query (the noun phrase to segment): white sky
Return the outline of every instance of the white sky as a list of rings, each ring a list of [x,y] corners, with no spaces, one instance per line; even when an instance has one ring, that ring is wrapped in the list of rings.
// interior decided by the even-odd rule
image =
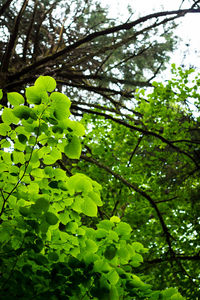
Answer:
[[[199,72],[200,70],[200,13],[196,14],[192,13],[194,14],[189,14],[184,17],[179,19],[178,22],[180,24],[174,33],[183,40],[177,46],[177,50],[172,54],[171,63],[175,63],[180,66],[182,63],[188,67],[192,65],[192,66],[196,67]],[[110,5],[110,17],[115,18],[119,18],[120,22],[126,21],[129,16],[127,8],[128,3],[132,9],[136,11],[136,16],[132,15],[131,21],[137,18],[138,14],[140,16],[149,14],[153,12],[163,11],[170,10],[178,10],[182,0],[121,0],[123,1],[115,0],[101,0],[102,6]],[[183,8],[188,8],[192,1],[185,0]],[[185,59],[183,61],[184,52],[188,49]],[[188,43],[190,45],[188,48],[184,45]]]

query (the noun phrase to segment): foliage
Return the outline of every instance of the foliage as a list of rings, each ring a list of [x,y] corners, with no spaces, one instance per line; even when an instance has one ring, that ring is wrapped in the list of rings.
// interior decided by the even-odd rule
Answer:
[[[200,136],[199,125],[199,75],[194,76],[194,70],[185,71],[172,65],[172,79],[162,83],[153,82],[154,89],[147,92],[142,89],[136,91],[134,103],[130,101],[128,105],[129,109],[121,114],[117,113],[103,113],[96,109],[99,114],[97,121],[92,116],[84,114],[85,126],[88,126],[88,132],[84,141],[83,153],[76,169],[101,182],[103,188],[102,197],[104,205],[100,210],[102,217],[108,218],[115,214],[133,227],[133,238],[146,246],[150,250],[145,256],[144,263],[139,269],[147,275],[151,274],[151,282],[158,288],[164,288],[169,285],[179,287],[180,291],[190,299],[199,296],[199,262],[200,258],[199,251],[199,185],[200,158],[199,153]]]
[[[68,177],[66,172],[59,167],[62,157],[66,156],[71,159],[78,159],[80,155],[80,138],[84,133],[84,128],[80,123],[69,120],[69,114],[70,100],[63,94],[53,91],[56,86],[55,80],[48,76],[41,76],[36,80],[35,85],[27,88],[25,100],[19,93],[8,93],[9,108],[1,106],[2,120],[0,131],[2,137],[0,154],[1,160],[0,166],[1,210],[0,238],[1,250],[0,256],[1,274],[1,285],[0,290],[2,299],[139,299],[184,299],[175,288],[170,288],[164,291],[153,291],[150,284],[145,283],[145,276],[135,274],[134,270],[143,262],[143,255],[147,249],[133,239],[133,232],[131,226],[116,216],[101,221],[97,220],[97,208],[102,206],[100,195],[101,186],[85,175],[78,173]],[[83,225],[85,217],[94,217],[97,226]]]
[[[175,11],[163,11],[144,16],[136,17],[136,12],[130,10],[130,18],[123,23],[116,19],[112,20],[107,17],[107,12],[97,1],[61,1],[3,0],[0,7],[0,30],[2,38],[0,42],[0,75],[1,121],[0,125],[1,145],[1,214],[3,230],[1,234],[3,246],[1,262],[3,266],[3,296],[8,297],[10,285],[14,284],[19,294],[23,290],[17,283],[25,286],[33,276],[36,281],[29,292],[42,299],[41,289],[45,286],[49,293],[58,293],[58,282],[75,296],[80,292],[71,285],[76,278],[89,273],[87,284],[79,286],[86,299],[95,288],[104,290],[106,277],[109,272],[116,280],[116,276],[109,270],[95,274],[94,265],[85,261],[86,248],[93,248],[91,259],[101,257],[120,275],[117,284],[118,294],[125,293],[125,300],[133,289],[126,285],[127,281],[120,273],[122,269],[132,281],[132,274],[139,277],[141,281],[152,285],[154,290],[161,290],[172,287],[161,294],[170,298],[177,288],[188,300],[199,296],[199,173],[200,158],[199,151],[199,117],[193,110],[199,111],[199,77],[190,79],[193,73],[173,66],[171,79],[162,83],[154,82],[156,75],[166,67],[169,53],[173,50],[176,43],[173,31],[178,19],[189,13],[200,13],[199,1],[190,1],[191,7],[181,10],[181,0]],[[149,249],[148,253],[131,252],[142,255],[143,259],[129,256],[133,263],[129,268],[121,263],[113,266],[113,261],[120,260],[121,247],[133,247],[132,242],[139,242]],[[127,238],[118,235],[116,217],[123,224],[129,224],[132,230]],[[144,289],[135,291],[137,300],[146,293],[152,293],[149,284]],[[82,267],[69,267],[70,254],[82,263]],[[109,230],[101,227],[102,221],[108,221],[114,224]],[[103,234],[107,230],[106,238],[98,239],[95,234]],[[48,277],[55,265],[57,276]],[[46,264],[37,264],[39,254],[39,260],[47,259]],[[66,265],[72,277],[63,273]],[[50,77],[37,77],[41,75],[53,76],[58,84]],[[23,269],[23,258],[29,266]],[[110,289],[112,299],[117,291]],[[33,233],[30,237],[26,236],[27,231]],[[70,95],[71,102],[63,93]],[[99,183],[102,185],[101,199]],[[24,94],[25,85],[29,86]],[[69,215],[64,214],[67,208]],[[51,296],[46,292],[46,298]],[[80,183],[82,188],[77,190]]]

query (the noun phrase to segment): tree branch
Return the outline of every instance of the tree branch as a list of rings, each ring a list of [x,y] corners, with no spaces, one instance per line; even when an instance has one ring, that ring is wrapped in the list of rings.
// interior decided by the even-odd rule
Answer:
[[[82,45],[95,39],[98,37],[102,36],[121,31],[122,30],[129,30],[135,26],[142,23],[155,18],[167,16],[171,15],[175,15],[176,16],[169,20],[181,17],[188,13],[199,13],[200,9],[186,9],[182,10],[169,11],[154,13],[140,18],[135,21],[128,23],[124,23],[124,24],[105,29],[97,32],[92,33],[70,45],[67,46],[63,49],[57,52],[52,55],[47,56],[36,62],[26,67],[17,73],[12,76],[18,77],[23,75],[31,71],[41,65],[43,65],[52,60],[54,60],[63,55],[70,52],[71,51]],[[155,22],[154,27],[155,27],[159,26]],[[168,19],[166,22],[169,21]]]
[[[112,175],[117,179],[128,187],[132,189],[138,193],[146,199],[154,209],[156,212],[162,228],[165,235],[166,241],[168,245],[170,253],[172,254],[174,253],[172,247],[171,242],[171,238],[170,240],[171,235],[168,230],[161,213],[160,212],[154,200],[145,192],[138,187],[137,184],[128,182],[127,180],[120,175],[111,170],[108,166],[105,165],[93,158],[82,154],[81,156],[81,160],[82,159],[89,162],[94,164],[100,168],[104,169],[105,170]]]
[[[22,16],[25,9],[27,5],[29,0],[24,0],[24,1],[19,13],[16,18],[15,21],[14,27],[10,37],[10,39],[7,46],[6,50],[3,57],[2,62],[1,71],[3,72],[7,72],[9,67],[11,56],[12,58],[12,54],[15,48],[15,44],[17,39],[18,34],[19,26],[21,19]]]
[[[135,130],[144,134],[145,135],[149,136],[153,136],[159,139],[164,143],[168,145],[177,152],[181,153],[190,158],[197,167],[198,168],[200,167],[199,165],[193,157],[189,154],[182,150],[176,146],[172,145],[174,144],[172,143],[160,135],[154,132],[143,129],[130,124],[123,121],[119,119],[117,119],[111,116],[104,113],[91,110],[83,108],[76,106],[76,109],[83,110],[81,111],[86,112],[90,114],[94,114],[102,116],[106,119],[109,119],[119,124],[131,129]]]

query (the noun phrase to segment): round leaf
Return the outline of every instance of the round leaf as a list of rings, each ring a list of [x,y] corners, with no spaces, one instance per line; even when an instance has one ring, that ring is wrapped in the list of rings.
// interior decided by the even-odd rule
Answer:
[[[57,216],[53,213],[52,212],[48,212],[45,214],[46,220],[46,222],[50,225],[56,225],[58,221],[58,220]]]
[[[53,77],[47,76],[40,76],[35,82],[35,86],[40,87],[38,88],[43,89],[48,92],[52,92],[56,87],[56,82]]]
[[[0,135],[5,136],[7,135],[8,131],[10,131],[11,127],[10,129],[10,126],[4,123],[1,123],[0,126]]]
[[[7,94],[8,96],[8,100],[10,104],[14,106],[19,105],[24,103],[24,99],[22,95],[16,92],[11,92]]]
[[[49,207],[49,201],[47,199],[43,198],[40,198],[36,200],[35,206],[39,209],[45,211],[47,211]]]
[[[86,197],[86,198],[81,206],[82,212],[86,215],[92,217],[97,216],[97,205],[88,197]]]
[[[27,102],[31,104],[34,104],[39,105],[41,103],[42,99],[48,99],[48,94],[43,90],[37,86],[32,86],[27,88],[26,89],[26,94]]]
[[[112,216],[110,219],[111,222],[115,223],[119,223],[120,222],[120,218],[116,216]]]
[[[132,230],[129,224],[128,224],[124,222],[119,222],[121,223],[118,223],[116,228],[115,231],[120,235],[128,235],[130,234]]]

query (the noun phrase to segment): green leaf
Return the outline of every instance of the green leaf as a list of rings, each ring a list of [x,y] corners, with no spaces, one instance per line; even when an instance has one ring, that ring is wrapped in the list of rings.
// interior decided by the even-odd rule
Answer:
[[[174,294],[173,296],[171,296],[170,300],[184,300],[185,298],[180,295],[182,294],[179,293]]]
[[[20,143],[25,144],[26,144],[27,140],[28,140],[26,136],[23,134],[19,134],[18,137]]]
[[[117,252],[117,249],[115,245],[111,244],[112,245],[107,246],[105,251],[104,254],[105,258],[109,260],[112,260],[115,256]]]
[[[59,260],[59,257],[57,253],[55,252],[49,252],[48,257],[48,258],[50,261],[54,261],[54,262]]]
[[[87,239],[85,243],[86,243],[86,249],[87,253],[96,253],[98,249],[98,247],[95,241],[91,240],[92,239]]]
[[[94,271],[99,272],[108,272],[112,269],[106,260],[101,258],[101,259],[95,261],[94,264]]]
[[[171,288],[173,287],[169,288],[163,291],[162,294],[163,298],[161,299],[166,300],[171,299],[175,300],[179,300],[180,298],[180,300],[185,299],[178,293],[176,288]]]
[[[39,254],[35,256],[34,260],[36,263],[37,264],[41,266],[42,265],[46,266],[48,264],[48,260],[47,260],[46,256],[42,255],[43,254]]]
[[[6,124],[10,125],[12,123],[17,124],[19,121],[13,113],[13,110],[9,108],[4,108],[2,115],[2,121]]]
[[[119,276],[117,272],[116,273],[116,269],[115,271],[114,269],[110,271],[106,276],[109,281],[111,284],[112,285],[116,285],[119,280]]]
[[[56,181],[52,181],[48,184],[51,188],[56,189],[58,188],[58,183],[60,182]]]
[[[47,211],[49,207],[49,201],[47,199],[43,198],[38,198],[40,199],[37,199],[35,203],[35,207],[40,210]]]
[[[22,95],[16,92],[11,92],[7,94],[9,103],[14,106],[16,106],[24,103],[24,99]]]
[[[111,230],[112,229],[114,225],[113,222],[112,222],[109,220],[102,220],[102,222],[101,220],[97,226],[98,228],[102,228],[107,230]]]
[[[1,123],[0,126],[0,135],[5,136],[7,136],[8,132],[11,130],[10,126],[4,123]]]
[[[24,207],[22,206],[18,208],[20,209],[19,210],[20,214],[24,216],[25,217],[27,217],[30,213],[30,209],[28,207]]]
[[[69,109],[71,104],[71,102],[67,96],[61,93],[57,92],[53,92],[50,96],[51,101],[52,99],[53,105],[52,104],[53,115],[54,117],[59,120],[62,120],[69,117],[70,113]]]
[[[36,115],[32,109],[26,106],[19,106],[15,108],[14,107],[13,112],[14,114],[17,118],[22,119],[28,120],[29,118],[36,119],[37,119]]]
[[[3,97],[3,92],[1,88],[0,91],[0,101]]]
[[[141,243],[137,242],[133,242],[132,245],[135,251],[139,252],[144,249],[144,247]]]
[[[119,259],[122,259],[124,263],[127,263],[128,262],[130,258],[130,254],[126,246],[127,245],[122,246],[124,245],[120,246],[120,250],[119,248],[117,252],[119,254],[117,255],[121,258]]]
[[[91,179],[86,176],[82,174],[76,174],[72,176],[71,176],[68,181],[68,187],[73,189],[77,192],[84,192],[82,193],[87,194],[93,190],[92,182]]]
[[[144,283],[138,276],[132,274],[131,278],[132,276],[131,285],[132,283],[134,287],[140,288],[146,285]]]
[[[132,230],[129,224],[128,224],[124,222],[119,222],[121,223],[118,223],[116,228],[115,230],[118,234],[119,235],[128,235],[130,234]]]
[[[51,152],[50,154],[44,156],[43,160],[44,164],[48,165],[53,164],[58,160],[62,158],[61,152],[56,148],[54,147]]]
[[[101,206],[104,204],[102,202],[99,194],[93,191],[92,190],[89,194],[88,192],[88,196],[95,202],[97,206]]]
[[[68,213],[67,215],[67,212],[64,212],[59,214],[59,218],[63,225],[64,224],[65,226],[69,221],[70,223],[70,218]]]
[[[136,253],[132,255],[131,260],[131,265],[135,267],[139,267],[143,261],[143,258],[140,254]]]
[[[96,217],[97,215],[97,205],[88,197],[87,196],[84,200],[83,204],[81,206],[82,212],[86,215],[92,217]]]
[[[17,164],[19,163],[24,164],[25,160],[24,153],[22,152],[14,151],[13,154],[13,161],[16,165]]]
[[[66,130],[67,128],[69,132],[74,132],[72,133],[78,136],[83,136],[85,134],[85,130],[84,126],[80,123],[76,121],[73,121],[69,119],[67,119],[63,121],[63,126]]]
[[[47,76],[40,76],[35,82],[35,87],[36,85],[39,89],[43,89],[48,92],[52,92],[56,87],[56,82],[53,77]]]
[[[81,144],[79,138],[77,136],[73,136],[72,140],[66,147],[65,145],[64,151],[67,156],[72,159],[79,159],[81,154]]]
[[[50,212],[46,212],[45,216],[46,220],[46,222],[50,225],[56,225],[58,221],[58,218],[54,213]]]
[[[110,230],[107,236],[107,240],[108,239],[112,241],[118,242],[119,240],[118,234],[114,231],[112,230]]]
[[[111,222],[115,223],[119,223],[121,221],[119,217],[115,216],[112,216],[110,219]]]
[[[8,229],[2,228],[0,230],[0,242],[6,242],[10,240],[10,231]]]
[[[48,99],[48,95],[47,92],[46,92],[37,86],[32,86],[27,88],[26,87],[26,91],[25,95],[26,93],[27,102],[30,104],[34,104],[38,105],[41,104],[42,100],[46,100]]]

